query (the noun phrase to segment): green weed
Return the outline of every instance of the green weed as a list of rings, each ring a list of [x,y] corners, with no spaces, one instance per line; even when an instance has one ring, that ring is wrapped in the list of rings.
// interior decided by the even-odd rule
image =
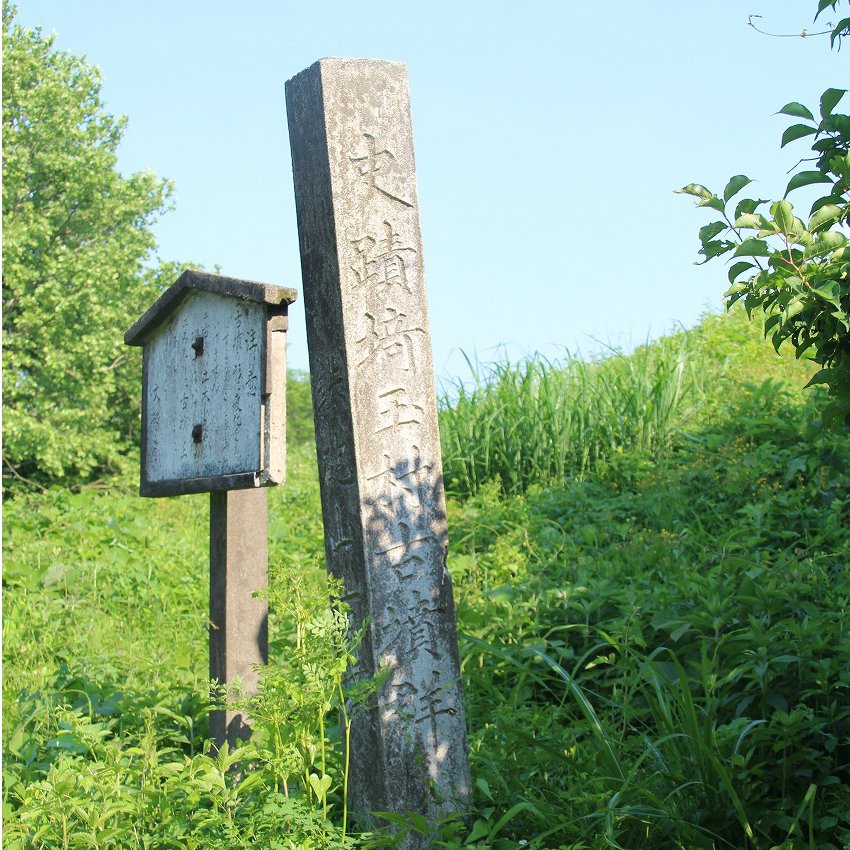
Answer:
[[[281,616],[291,616],[296,638],[295,650],[285,663],[271,663],[262,670],[258,694],[234,699],[233,706],[251,714],[255,728],[249,744],[213,754],[208,738],[207,699],[177,701],[175,693],[136,694],[116,692],[64,671],[49,692],[22,695],[21,719],[8,741],[4,772],[6,824],[6,848],[140,848],[145,847],[284,848],[340,848],[360,846],[369,835],[352,835],[347,827],[348,751],[341,751],[346,735],[325,730],[325,718],[336,704],[345,717],[367,691],[345,693],[342,680],[355,650],[347,635],[347,610],[341,602],[327,606],[328,593],[340,591],[334,584],[310,595],[303,576],[287,573],[268,595]],[[334,826],[329,817],[338,800],[342,826]]]
[[[471,495],[489,480],[498,480],[506,494],[524,493],[533,485],[549,486],[606,469],[627,454],[657,459],[669,451],[676,435],[698,411],[714,373],[697,368],[699,353],[689,335],[682,333],[639,348],[629,356],[616,351],[594,362],[569,355],[563,362],[551,362],[538,357],[514,365],[507,361],[486,365],[469,363],[474,377],[471,389],[461,382],[443,399],[440,421],[447,489],[458,496]]]
[[[509,369],[491,391],[483,384],[469,391],[464,416],[441,415],[454,497],[449,499],[450,565],[456,593],[474,794],[469,816],[447,818],[434,844],[445,849],[712,848],[837,850],[850,844],[850,644],[848,633],[850,538],[850,438],[822,433],[816,408],[800,402],[801,364],[768,356],[755,331],[733,317],[708,317],[686,337],[607,361],[558,370],[546,363]],[[207,511],[204,497],[140,500],[126,480],[105,491],[19,493],[4,505],[4,837],[9,847],[333,847],[392,843],[392,837],[352,835],[346,814],[345,713],[355,709],[340,676],[346,650],[339,611],[329,608],[315,454],[309,444],[291,445],[287,485],[270,496],[270,658],[263,692],[245,709],[254,713],[256,734],[248,746],[211,756],[207,715]],[[568,399],[584,379],[584,419],[575,418],[559,467],[545,453],[557,438],[558,399]],[[467,427],[474,438],[462,451],[451,444],[454,427]],[[615,388],[634,388],[634,399],[655,399],[653,408],[618,397]],[[399,815],[395,828],[417,831],[417,819]]]
[[[498,815],[525,801],[529,805],[500,832],[505,846],[569,847],[750,848],[844,847],[850,837],[850,778],[847,605],[850,598],[848,514],[848,438],[824,436],[813,409],[800,408],[782,385],[770,381],[742,387],[662,463],[638,464],[614,479],[594,477],[506,499],[493,484],[463,503],[451,502],[449,518],[454,539],[450,567],[457,580],[465,689],[476,781],[481,822],[494,827]]]

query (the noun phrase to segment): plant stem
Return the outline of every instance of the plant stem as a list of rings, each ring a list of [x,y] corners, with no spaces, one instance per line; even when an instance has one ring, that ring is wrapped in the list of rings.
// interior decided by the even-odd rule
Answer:
[[[324,715],[323,706],[320,706],[319,713],[319,724],[321,748],[321,770],[320,787],[322,787],[322,794],[323,816],[327,821],[327,792],[324,788],[323,784],[326,773],[326,752],[324,726]]]
[[[347,806],[348,784],[350,760],[350,721],[347,713],[341,680],[337,680],[337,685],[339,692],[345,732],[345,744],[343,788],[343,816],[342,837],[344,842],[347,829]]]

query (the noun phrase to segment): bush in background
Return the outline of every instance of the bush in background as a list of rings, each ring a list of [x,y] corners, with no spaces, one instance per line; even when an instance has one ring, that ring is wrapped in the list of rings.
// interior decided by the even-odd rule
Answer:
[[[42,485],[52,482],[77,483],[121,470],[126,452],[139,441],[140,356],[123,345],[123,332],[177,274],[176,266],[152,264],[155,244],[151,228],[158,215],[168,209],[171,186],[145,171],[124,177],[116,170],[116,151],[127,121],[106,113],[101,100],[101,79],[96,67],[53,47],[54,37],[13,24],[14,7],[3,0],[3,455],[4,477],[32,480]]]

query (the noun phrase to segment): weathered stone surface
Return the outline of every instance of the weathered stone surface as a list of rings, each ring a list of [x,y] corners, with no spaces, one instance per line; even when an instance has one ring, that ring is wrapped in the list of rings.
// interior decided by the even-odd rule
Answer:
[[[210,678],[229,685],[239,676],[246,693],[255,693],[259,676],[253,665],[267,664],[268,656],[268,607],[266,601],[254,598],[251,593],[267,586],[268,541],[267,532],[267,492],[263,489],[251,490],[217,491],[210,494]],[[241,714],[230,711],[217,710],[210,713],[210,734],[219,748],[226,739],[232,746],[236,740],[250,736],[250,728]]]
[[[443,811],[458,809],[469,796],[469,771],[452,586],[446,566],[447,542],[445,507],[406,70],[403,64],[369,60],[323,59],[288,82],[286,92],[300,243],[328,568],[344,580],[355,624],[371,618],[359,661],[361,675],[369,675],[386,665],[390,671],[375,709],[356,718],[352,726],[352,811],[417,811],[434,820]]]
[[[143,345],[145,341],[179,306],[185,298],[199,291],[208,292],[241,300],[248,300],[265,304],[273,308],[284,308],[297,299],[297,294],[294,289],[242,279],[237,279],[195,269],[187,269],[157,299],[154,303],[125,333],[124,340],[126,345]]]

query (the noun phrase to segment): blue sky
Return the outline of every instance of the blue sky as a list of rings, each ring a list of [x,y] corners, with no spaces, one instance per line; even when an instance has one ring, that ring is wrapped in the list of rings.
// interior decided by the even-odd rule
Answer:
[[[791,119],[773,114],[788,100],[802,101],[815,111],[821,91],[847,83],[847,51],[830,52],[826,38],[767,38],[746,25],[749,14],[760,14],[759,26],[776,34],[812,29],[815,0],[739,0],[578,3],[571,0],[337,2],[149,0],[31,0],[19,3],[18,23],[58,32],[57,45],[100,66],[107,108],[130,119],[118,160],[122,172],[149,169],[176,182],[176,207],[155,226],[162,258],[220,267],[224,274],[302,288],[284,100],[284,81],[324,55],[403,60],[410,78],[422,228],[435,367],[439,380],[466,373],[462,350],[485,360],[499,356],[501,345],[513,358],[536,350],[554,358],[566,348],[591,352],[599,340],[628,346],[680,323],[691,326],[708,305],[718,309],[727,278],[721,261],[696,267],[697,229],[709,219],[673,190],[695,180],[719,192],[732,174],[745,173],[759,181],[753,191],[764,198],[782,195],[788,170],[807,149],[803,140],[780,152],[779,137]],[[307,350],[301,301],[292,310],[289,365],[306,370]]]

